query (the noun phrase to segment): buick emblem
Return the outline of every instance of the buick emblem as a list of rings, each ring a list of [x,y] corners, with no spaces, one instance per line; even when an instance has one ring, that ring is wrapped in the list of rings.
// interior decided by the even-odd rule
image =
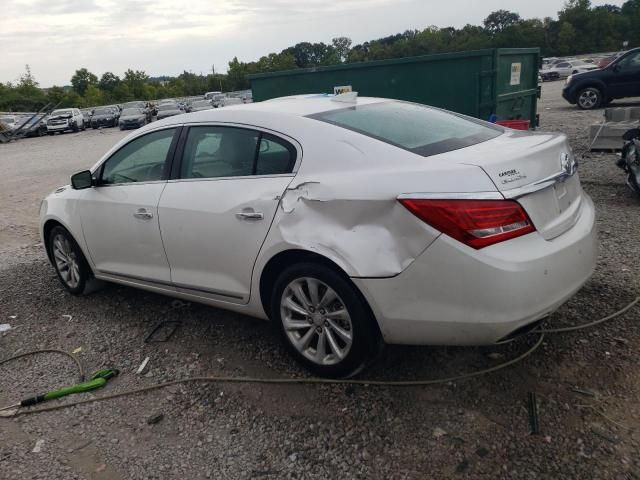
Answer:
[[[578,168],[578,164],[574,157],[566,152],[561,155],[561,169],[562,173],[561,182],[572,176],[576,173]]]

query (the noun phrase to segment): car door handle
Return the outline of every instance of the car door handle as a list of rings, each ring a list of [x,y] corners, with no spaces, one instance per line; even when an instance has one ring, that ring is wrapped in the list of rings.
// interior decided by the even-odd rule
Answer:
[[[264,215],[259,212],[255,212],[244,211],[236,213],[236,215],[239,219],[248,220],[262,220],[264,219]]]
[[[150,212],[145,209],[141,208],[136,211],[133,215],[136,218],[145,220],[149,220],[153,218],[153,213]]]

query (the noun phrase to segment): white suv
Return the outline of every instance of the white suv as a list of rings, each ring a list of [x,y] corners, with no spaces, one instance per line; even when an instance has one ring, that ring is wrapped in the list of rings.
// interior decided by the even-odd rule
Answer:
[[[58,109],[53,111],[47,123],[47,132],[49,135],[53,135],[57,132],[73,131],[76,132],[80,130],[85,130],[84,117],[78,108],[66,108],[64,109]]]

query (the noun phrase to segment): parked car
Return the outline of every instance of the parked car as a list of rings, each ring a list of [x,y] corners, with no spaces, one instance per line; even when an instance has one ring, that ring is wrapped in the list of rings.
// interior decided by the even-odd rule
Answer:
[[[215,94],[211,99],[212,104],[215,108],[219,108],[223,106],[224,104],[224,100],[228,97],[224,94]]]
[[[147,102],[139,101],[131,101],[133,102],[128,102],[122,105],[122,110],[130,109],[135,108],[142,109],[145,113],[148,123],[151,123],[153,118],[153,111],[149,106]]]
[[[168,104],[161,104],[158,108],[157,120],[160,120],[171,116],[183,114],[184,113],[178,104],[174,103],[172,104],[166,103]]]
[[[28,120],[27,124],[23,128],[25,132],[25,137],[39,137],[43,136],[47,134],[47,127],[46,123],[48,119],[48,116],[42,117],[39,115]]]
[[[93,109],[81,109],[81,112],[83,116],[83,123],[85,127],[90,126],[91,124],[91,117],[93,113]]]
[[[596,65],[579,60],[571,60],[557,63],[541,71],[541,75],[545,80],[557,74],[557,78],[564,78],[570,75],[589,71],[599,69]]]
[[[211,91],[213,92],[209,92],[205,93],[204,98],[206,100],[212,100],[216,95],[220,95],[223,93],[219,91]]]
[[[85,130],[84,117],[78,108],[67,108],[63,109],[58,109],[53,111],[47,122],[47,132],[49,135],[53,135],[57,132],[62,133],[66,131],[72,131],[77,132],[81,130]]]
[[[570,76],[567,80],[562,95],[569,103],[577,105],[580,109],[588,110],[600,107],[615,99],[640,96],[640,48],[631,50],[611,63],[606,68]]]
[[[516,131],[443,110],[395,100],[360,98],[345,104],[328,96],[308,95],[198,112],[154,122],[124,138],[89,170],[72,175],[71,186],[56,190],[41,203],[40,231],[48,255],[64,288],[80,295],[95,277],[271,320],[279,327],[285,345],[300,362],[322,376],[344,376],[359,370],[378,352],[382,342],[401,344],[478,345],[504,341],[533,328],[578,291],[593,272],[597,255],[594,204],[580,186],[575,159],[565,135]]]
[[[626,53],[627,52],[619,52],[615,54],[601,59],[600,59],[598,63],[597,64],[600,69],[604,69],[605,68],[614,61],[618,58]]]
[[[95,109],[91,118],[91,126],[94,130],[100,127],[115,127],[118,123],[118,116],[113,108],[107,108],[97,108]]]
[[[132,128],[139,128],[147,124],[147,116],[145,112],[141,109],[137,108],[130,108],[122,111],[119,120],[119,126],[120,130]]]
[[[220,106],[223,107],[242,104],[244,103],[242,99],[235,97],[225,97],[222,101]]]
[[[190,108],[190,112],[195,112],[204,110],[208,110],[214,108],[210,100],[201,100],[200,101],[196,101],[192,103]]]
[[[8,131],[12,131],[16,129],[19,125],[18,122],[18,118],[15,116],[11,115],[9,116],[4,116],[0,117],[0,122],[4,125],[4,129]]]

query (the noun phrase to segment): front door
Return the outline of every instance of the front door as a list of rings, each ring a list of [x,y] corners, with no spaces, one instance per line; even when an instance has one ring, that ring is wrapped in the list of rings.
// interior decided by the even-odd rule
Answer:
[[[159,206],[160,227],[171,270],[172,282],[177,289],[209,298],[236,303],[248,303],[253,266],[269,229],[282,195],[292,179],[298,151],[289,141],[251,129],[219,126],[194,126],[189,129],[179,170],[179,178],[169,181],[162,195]]]
[[[80,212],[83,232],[90,256],[99,273],[170,285],[170,270],[160,235],[157,206],[166,184],[166,172],[176,128],[170,128],[149,133],[131,141],[106,160],[96,173],[98,186],[84,191]]]

